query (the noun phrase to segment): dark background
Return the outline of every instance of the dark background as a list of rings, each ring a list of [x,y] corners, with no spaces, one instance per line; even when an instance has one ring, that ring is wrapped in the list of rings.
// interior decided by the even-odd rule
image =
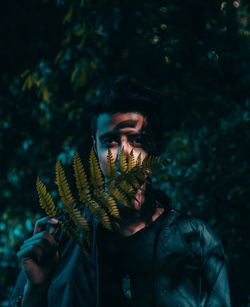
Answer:
[[[134,81],[139,81],[166,94],[164,110],[168,129],[166,133],[167,143],[164,155],[173,161],[157,178],[157,184],[171,197],[173,206],[186,211],[206,221],[221,238],[226,252],[233,306],[250,306],[249,229],[250,169],[249,164],[250,140],[250,25],[248,1],[186,0],[144,1],[79,0],[71,1],[14,0],[2,2],[0,10],[0,227],[0,303],[6,307],[6,299],[12,289],[18,270],[16,252],[25,237],[31,234],[34,222],[42,213],[39,208],[35,184],[38,174],[56,196],[54,169],[56,159],[61,159],[64,165],[69,165],[73,152],[76,147],[85,158],[89,149],[89,125],[86,105],[97,92],[105,85],[105,81],[119,74],[130,74]]]

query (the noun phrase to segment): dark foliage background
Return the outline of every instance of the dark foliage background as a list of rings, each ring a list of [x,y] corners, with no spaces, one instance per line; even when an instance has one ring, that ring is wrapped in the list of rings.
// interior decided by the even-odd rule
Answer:
[[[69,164],[75,147],[86,157],[89,149],[89,126],[86,104],[104,85],[107,80],[119,74],[130,74],[135,82],[139,80],[167,95],[164,110],[168,128],[166,135],[168,141],[164,155],[173,161],[157,179],[157,184],[170,195],[173,205],[205,220],[222,239],[227,257],[233,306],[250,306],[249,229],[250,169],[249,165],[250,147],[250,96],[249,92],[250,72],[250,41],[249,0],[226,1],[218,0],[168,0],[156,1],[82,0],[22,1],[1,2],[0,19],[0,198],[1,205],[0,236],[0,301],[3,307],[7,305],[6,300],[13,286],[18,271],[16,252],[25,237],[31,234],[34,222],[42,213],[39,208],[35,188],[36,177],[38,173],[56,196],[53,167],[59,157],[65,165]]]

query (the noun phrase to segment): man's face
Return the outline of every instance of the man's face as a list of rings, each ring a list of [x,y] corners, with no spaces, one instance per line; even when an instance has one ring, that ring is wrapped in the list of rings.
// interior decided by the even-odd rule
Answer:
[[[105,113],[99,115],[97,119],[95,144],[98,158],[103,174],[106,175],[108,150],[109,148],[115,161],[123,148],[127,158],[132,150],[133,150],[135,161],[140,153],[142,161],[148,154],[151,154],[154,149],[154,144],[152,132],[148,127],[147,118],[139,112],[132,112],[120,113],[118,112],[113,114]]]

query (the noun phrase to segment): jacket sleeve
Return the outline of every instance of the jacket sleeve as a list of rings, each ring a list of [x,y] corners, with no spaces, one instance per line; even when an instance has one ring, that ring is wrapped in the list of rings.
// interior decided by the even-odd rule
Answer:
[[[231,307],[230,296],[230,292],[224,250],[221,241],[213,232],[210,228],[204,225],[202,236],[203,252],[201,271],[201,289],[202,293],[201,300],[201,306],[208,307]]]
[[[9,301],[9,307],[14,307],[16,306],[16,302],[18,298],[22,295],[23,295],[24,287],[26,283],[26,278],[23,272],[24,271],[21,271],[18,276],[14,289]]]

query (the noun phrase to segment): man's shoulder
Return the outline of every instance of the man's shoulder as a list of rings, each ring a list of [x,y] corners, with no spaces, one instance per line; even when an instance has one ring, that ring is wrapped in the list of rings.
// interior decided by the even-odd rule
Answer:
[[[217,234],[214,232],[208,224],[199,218],[195,217],[184,212],[172,208],[169,213],[166,217],[165,222],[168,226],[172,226],[175,230],[175,231],[181,238],[184,244],[192,251],[196,253],[201,253],[204,255],[208,253],[212,250],[218,248],[223,251],[223,249],[221,241]]]

